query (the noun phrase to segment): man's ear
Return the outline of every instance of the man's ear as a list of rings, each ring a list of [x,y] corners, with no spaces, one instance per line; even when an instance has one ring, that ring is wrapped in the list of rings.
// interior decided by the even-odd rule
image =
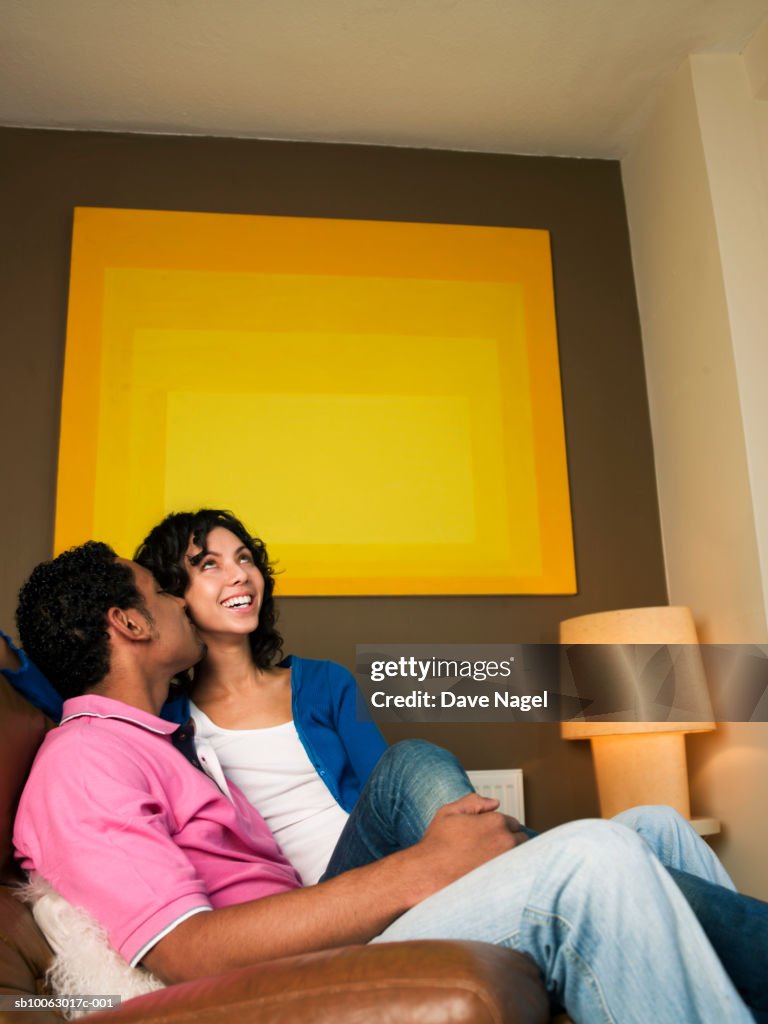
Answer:
[[[152,635],[149,622],[139,610],[134,608],[123,609],[116,607],[111,607],[107,613],[107,623],[117,634],[128,640],[134,641],[145,642],[152,639]]]

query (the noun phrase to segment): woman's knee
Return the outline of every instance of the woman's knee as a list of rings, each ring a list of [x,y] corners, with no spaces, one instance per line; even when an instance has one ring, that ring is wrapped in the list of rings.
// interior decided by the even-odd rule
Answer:
[[[456,757],[450,752],[423,740],[405,740],[389,748],[380,760],[375,771],[375,784],[377,788],[384,786],[390,796],[396,793],[410,809],[410,813],[425,827],[439,807],[472,792],[472,786]]]
[[[380,760],[380,763],[386,764],[388,768],[395,769],[421,771],[429,770],[436,765],[449,764],[459,766],[458,759],[450,752],[423,739],[409,739],[398,742],[389,747]]]

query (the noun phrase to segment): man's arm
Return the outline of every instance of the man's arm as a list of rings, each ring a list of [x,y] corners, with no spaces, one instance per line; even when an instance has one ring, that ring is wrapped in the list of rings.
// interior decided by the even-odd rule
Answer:
[[[401,914],[488,860],[518,845],[526,838],[501,814],[491,813],[497,802],[472,794],[440,809],[419,844],[318,885],[192,916],[159,941],[144,958],[142,964],[169,983],[225,972],[258,961],[370,940]]]

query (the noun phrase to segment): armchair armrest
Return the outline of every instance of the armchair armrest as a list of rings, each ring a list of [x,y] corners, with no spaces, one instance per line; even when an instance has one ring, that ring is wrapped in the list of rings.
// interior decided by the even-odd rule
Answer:
[[[348,1022],[371,1024],[422,1024],[426,1018],[460,1024],[539,1024],[549,1020],[548,1002],[537,968],[526,956],[481,943],[445,941],[423,941],[350,947],[271,961],[224,975],[181,984],[131,1000],[116,1011],[91,1015],[88,1024],[218,1024],[235,1019],[244,1024],[344,1024]]]
[[[458,1024],[544,1024],[549,1020],[548,1001],[536,966],[522,954],[481,943],[433,940],[413,942],[356,946],[270,961],[223,975],[183,983],[130,1000],[117,1009],[87,1015],[88,1024],[227,1024],[234,1020],[247,1024],[388,1024],[423,1024],[426,1018]],[[9,1024],[61,1024],[57,1011],[8,1011],[2,1017]],[[30,995],[29,977],[37,973],[35,964],[22,965],[18,985],[9,982],[7,955],[0,992]],[[17,923],[19,931],[35,927],[27,908],[19,905]],[[44,957],[47,946],[40,935],[40,956]],[[6,955],[13,944],[6,935]]]

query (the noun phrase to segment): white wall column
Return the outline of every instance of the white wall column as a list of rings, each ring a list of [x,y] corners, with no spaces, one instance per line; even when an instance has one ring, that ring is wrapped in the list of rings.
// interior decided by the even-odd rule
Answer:
[[[755,48],[743,56],[691,57],[672,79],[642,135],[622,164],[643,338],[670,602],[692,607],[703,642],[764,644],[768,639],[765,596],[768,591],[768,288],[768,115],[757,91],[768,88],[760,70],[766,65]],[[768,899],[765,852],[768,847],[768,820],[764,813],[764,796],[768,783],[768,724],[723,724],[713,733],[688,738],[693,812],[721,819],[724,834],[713,842],[740,888]],[[768,46],[760,32],[752,45]]]

